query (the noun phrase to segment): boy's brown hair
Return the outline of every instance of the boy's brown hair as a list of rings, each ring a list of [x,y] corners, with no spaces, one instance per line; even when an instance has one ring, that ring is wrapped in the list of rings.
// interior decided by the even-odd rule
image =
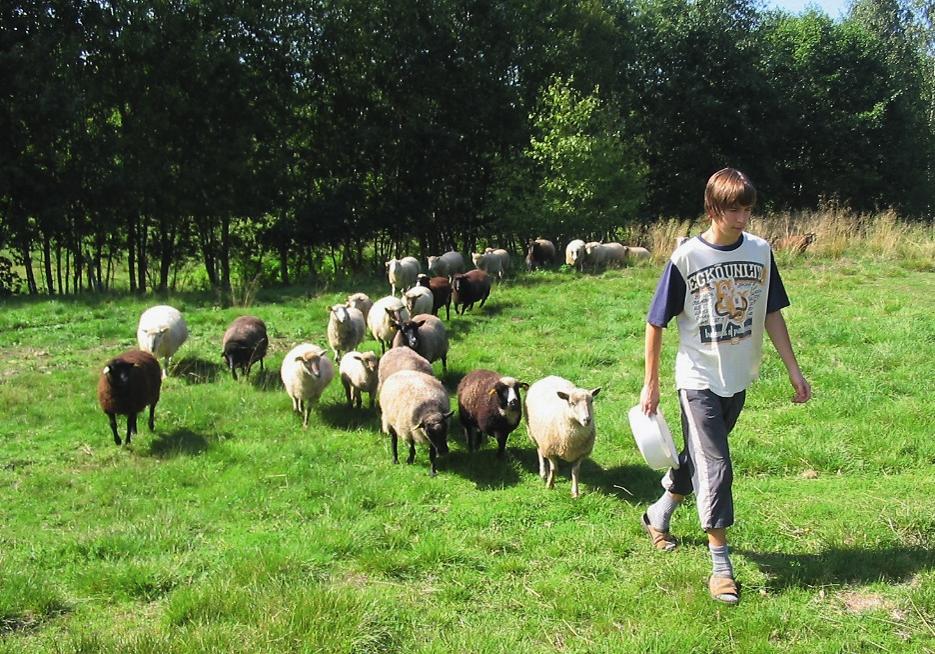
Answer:
[[[756,190],[748,178],[741,171],[731,168],[723,168],[715,173],[709,178],[705,190],[705,199],[704,203],[706,215],[721,215],[727,210],[737,207],[753,207],[756,202]]]

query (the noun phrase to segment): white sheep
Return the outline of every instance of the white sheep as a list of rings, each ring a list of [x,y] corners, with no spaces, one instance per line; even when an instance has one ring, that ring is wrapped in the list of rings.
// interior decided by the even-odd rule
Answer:
[[[362,403],[362,393],[367,392],[370,398],[369,407],[373,409],[377,389],[379,358],[372,352],[364,352],[350,351],[341,358],[339,368],[339,374],[349,406],[359,408]]]
[[[593,414],[592,400],[600,391],[600,387],[589,390],[578,388],[568,380],[555,376],[550,376],[536,382],[529,387],[525,401],[528,435],[536,445],[540,467],[540,477],[546,480],[547,488],[554,488],[554,480],[559,458],[571,463],[572,497],[579,497],[578,474],[581,463],[593,450],[596,432]],[[549,463],[548,473],[545,464],[546,459]]]
[[[565,263],[570,266],[579,270],[582,270],[585,257],[585,242],[580,239],[575,239],[567,244],[565,251]]]
[[[312,406],[317,402],[334,375],[334,368],[324,349],[316,345],[306,342],[298,345],[288,352],[282,362],[280,373],[286,391],[293,403],[293,410],[303,416],[303,427],[307,428],[309,416]]]
[[[188,337],[187,326],[180,312],[171,306],[159,305],[150,308],[143,312],[139,320],[137,335],[138,344],[140,349],[151,354],[157,358],[163,357],[165,361],[162,371],[162,377],[166,378],[171,359]]]
[[[392,295],[377,300],[371,309],[367,322],[369,328],[375,340],[379,341],[381,345],[381,352],[385,352],[391,344],[396,332],[396,328],[392,321],[403,322],[409,319],[409,313],[402,300]]]
[[[363,293],[355,293],[350,295],[349,295],[345,304],[349,307],[358,309],[362,313],[365,320],[366,321],[373,303],[369,296]]]
[[[436,476],[436,458],[438,454],[445,455],[448,451],[447,437],[448,420],[453,414],[447,392],[441,382],[431,375],[413,370],[404,370],[393,374],[384,381],[379,394],[382,432],[390,434],[394,464],[398,463],[398,438],[409,444],[408,464],[414,463],[416,442],[428,444],[431,466],[430,475]]]
[[[410,315],[433,313],[434,303],[434,298],[431,289],[425,286],[418,285],[406,291],[403,298]]]
[[[466,268],[465,262],[463,256],[458,252],[454,251],[450,251],[438,256],[428,256],[427,261],[428,265],[427,269],[430,275],[448,277],[464,272]]]
[[[342,353],[353,350],[364,340],[366,325],[362,312],[355,308],[350,308],[343,304],[337,304],[332,306],[327,310],[329,314],[329,321],[327,327],[327,337],[336,361]]]
[[[586,266],[591,266],[596,274],[599,267],[605,264],[609,253],[602,243],[594,241],[585,244],[585,256],[582,265],[582,271]]]
[[[386,271],[389,283],[391,284],[391,295],[395,295],[397,287],[402,292],[415,285],[417,276],[421,271],[421,267],[419,261],[413,257],[409,256],[400,259],[392,259],[386,262]]]
[[[472,253],[472,260],[476,268],[483,271],[492,276],[496,275],[500,282],[509,266],[509,254],[504,250],[491,250],[490,252],[480,253]]]

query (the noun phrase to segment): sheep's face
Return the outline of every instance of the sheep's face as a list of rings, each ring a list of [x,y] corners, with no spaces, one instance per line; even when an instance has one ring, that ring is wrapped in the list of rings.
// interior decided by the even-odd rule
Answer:
[[[321,373],[321,355],[314,352],[310,352],[296,358],[296,361],[301,363],[306,373],[316,378],[320,377]]]
[[[419,328],[426,322],[422,320],[420,321],[407,321],[403,323],[398,323],[400,333],[403,335],[403,339],[406,346],[412,349],[417,350],[419,346]]]
[[[432,271],[435,267],[436,263],[439,259],[441,257],[435,256],[429,256],[427,259],[428,269]]]
[[[485,257],[484,254],[476,253],[472,253],[472,261],[475,266],[479,268],[483,262]]]
[[[141,349],[154,354],[158,349],[164,337],[168,330],[168,327],[160,327],[160,328],[145,330],[143,342],[141,345]]]
[[[361,354],[357,357],[368,373],[376,374],[379,362],[379,358],[372,352],[366,352]]]
[[[593,423],[593,398],[599,393],[600,389],[599,387],[589,391],[577,388],[569,393],[561,391],[557,391],[558,397],[567,403],[570,416],[574,421],[584,427],[590,427]]]
[[[132,369],[135,365],[121,359],[114,359],[103,369],[102,373],[107,379],[111,387],[116,390],[122,390],[128,388],[131,382]]]
[[[448,419],[454,414],[453,410],[445,413],[434,413],[430,414],[419,423],[418,427],[424,431],[432,447],[434,447],[438,454],[443,455],[447,454],[449,451],[447,440],[448,424]]]
[[[494,386],[491,392],[497,396],[498,409],[500,414],[505,417],[518,420],[521,415],[521,406],[520,388],[528,388],[528,384],[518,381],[511,377],[502,377]]]
[[[347,321],[349,316],[348,311],[346,306],[342,305],[333,305],[330,310],[331,314],[338,323],[343,323]]]
[[[452,287],[454,291],[460,293],[462,290],[463,281],[464,277],[463,275],[456,275],[453,280]]]

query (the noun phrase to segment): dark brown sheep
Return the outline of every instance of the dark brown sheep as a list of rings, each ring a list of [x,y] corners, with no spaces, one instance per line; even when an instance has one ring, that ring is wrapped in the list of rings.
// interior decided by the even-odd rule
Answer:
[[[482,308],[489,295],[491,286],[490,278],[487,273],[481,270],[473,270],[454,276],[452,298],[456,308],[456,313],[463,315],[465,311],[471,309],[475,303],[479,301]]]
[[[254,363],[259,362],[261,371],[263,370],[263,358],[267,355],[268,343],[267,330],[265,324],[260,318],[253,316],[240,316],[233,321],[224,334],[222,341],[222,356],[225,360],[235,380],[237,379],[237,371],[238,367],[245,377],[249,377],[250,369]]]
[[[527,245],[526,264],[528,271],[553,265],[556,257],[556,250],[555,246],[551,241],[541,238],[529,241]]]
[[[495,437],[498,443],[498,457],[504,457],[507,437],[518,425],[522,416],[522,401],[520,395],[520,389],[528,389],[528,383],[518,381],[514,378],[502,376],[491,370],[480,369],[468,373],[459,384],[457,390],[459,417],[469,451],[474,451],[479,447],[484,436],[489,435]]]
[[[447,277],[438,276],[434,277],[429,277],[421,273],[416,281],[418,285],[429,288],[433,296],[433,306],[432,313],[437,316],[439,311],[443,305],[446,309],[446,319],[450,320],[450,309],[452,294],[451,285]]]
[[[130,444],[132,434],[137,433],[137,414],[149,405],[149,430],[154,431],[154,412],[160,396],[162,373],[157,359],[151,354],[136,349],[132,349],[109,361],[103,370],[98,382],[98,397],[101,408],[108,416],[115,443],[120,446],[121,440],[118,434],[116,415],[127,415],[127,429],[126,444]]]

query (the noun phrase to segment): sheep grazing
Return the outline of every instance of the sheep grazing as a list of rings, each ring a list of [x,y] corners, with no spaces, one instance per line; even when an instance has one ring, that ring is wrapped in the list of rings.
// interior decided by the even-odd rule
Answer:
[[[616,242],[601,244],[605,251],[605,262],[608,267],[621,267],[626,266],[628,254],[628,247]]]
[[[226,361],[234,380],[236,380],[238,367],[245,377],[249,377],[250,369],[254,363],[259,362],[263,371],[263,360],[267,353],[268,344],[267,330],[265,324],[260,318],[253,316],[240,316],[234,320],[225,332],[222,339],[222,356]]]
[[[414,350],[407,347],[390,348],[380,359],[377,374],[378,378],[377,393],[378,399],[384,382],[392,375],[403,370],[414,370],[430,375],[434,374],[431,363]]]
[[[479,301],[482,308],[490,293],[491,284],[488,274],[481,270],[472,270],[454,277],[452,288],[452,299],[456,309],[456,313],[463,315],[465,311],[473,308],[474,303]]]
[[[402,300],[391,295],[377,300],[371,309],[367,322],[369,328],[375,340],[379,341],[381,345],[381,353],[385,352],[392,342],[397,329],[393,321],[402,322],[409,319],[409,313]]]
[[[386,262],[386,271],[389,283],[391,284],[391,295],[395,295],[397,287],[401,293],[414,285],[417,276],[421,271],[421,267],[418,260],[410,256],[399,259],[392,259]]]
[[[565,251],[565,264],[580,271],[583,271],[583,266],[585,259],[585,242],[580,239],[575,239],[567,244]]]
[[[627,261],[630,266],[640,261],[649,261],[651,258],[651,254],[649,250],[643,247],[637,246],[626,246],[627,254]]]
[[[556,255],[556,250],[555,246],[551,241],[542,238],[538,238],[528,242],[527,247],[526,262],[527,270],[532,270],[553,265]]]
[[[509,254],[506,250],[500,249],[496,249],[483,253],[472,253],[472,260],[476,268],[485,272],[490,275],[496,275],[500,282],[510,266],[510,259]]]
[[[420,274],[417,279],[417,285],[424,287],[429,288],[433,297],[433,304],[431,313],[436,316],[443,305],[446,309],[446,319],[450,320],[450,310],[452,291],[450,282],[447,277],[436,276],[431,278],[424,274]]]
[[[118,434],[116,415],[127,415],[127,426],[126,445],[130,444],[132,435],[137,433],[137,414],[149,405],[149,430],[154,431],[154,412],[160,396],[162,374],[157,360],[151,353],[132,349],[109,361],[103,369],[98,384],[98,398],[101,408],[108,417],[115,444],[121,445],[121,440]]]
[[[585,255],[582,264],[582,270],[589,266],[591,266],[595,274],[600,267],[606,264],[607,259],[609,252],[601,242],[587,242],[584,249]]]
[[[469,451],[474,451],[480,446],[482,438],[486,435],[496,437],[498,444],[498,457],[504,458],[508,435],[516,428],[522,418],[522,408],[520,390],[529,388],[528,384],[490,370],[480,369],[468,373],[458,385],[457,392],[459,417]]]
[[[363,391],[369,393],[369,407],[373,408],[377,390],[379,359],[373,352],[350,351],[341,358],[339,366],[339,375],[350,407],[361,407]]]
[[[329,314],[329,321],[327,327],[327,337],[334,354],[335,359],[338,360],[341,354],[355,349],[364,339],[366,324],[362,312],[357,309],[348,307],[342,304],[337,304],[332,306],[327,310]]]
[[[333,365],[326,355],[325,350],[311,343],[301,343],[288,352],[282,362],[280,373],[286,392],[292,400],[293,410],[303,416],[303,427],[307,428],[309,416],[312,406],[317,402],[334,375]]]
[[[362,312],[365,322],[368,318],[370,310],[373,304],[372,300],[365,293],[355,293],[347,297],[346,306],[350,308],[355,308]]]
[[[777,251],[788,251],[794,254],[803,254],[810,245],[816,238],[816,233],[806,233],[808,234],[790,235],[779,239],[773,244],[773,249]]]
[[[592,402],[601,388],[589,390],[577,388],[568,380],[555,376],[550,376],[536,382],[529,387],[525,402],[527,424],[529,437],[536,444],[540,467],[540,477],[546,480],[547,488],[554,488],[554,479],[560,458],[571,463],[572,497],[579,497],[578,475],[581,462],[592,453],[595,439],[595,427]],[[547,459],[550,465],[547,473],[545,463]]]
[[[446,329],[440,319],[430,314],[419,314],[406,321],[397,323],[398,331],[393,341],[393,349],[404,346],[417,352],[430,362],[441,359],[443,367],[443,371],[447,372],[447,355],[449,346]]]
[[[437,475],[436,456],[448,454],[447,434],[448,430],[448,420],[454,412],[450,410],[450,403],[447,392],[441,382],[431,375],[419,371],[405,370],[393,374],[385,380],[379,394],[379,400],[382,411],[381,424],[382,431],[390,435],[394,464],[398,464],[398,442],[400,438],[409,444],[409,456],[406,463],[413,464],[416,442],[429,445],[430,475]]]
[[[406,291],[403,298],[410,315],[414,315],[422,313],[434,313],[434,297],[431,289],[421,285],[417,285]]]
[[[428,256],[427,261],[428,265],[427,270],[431,275],[436,276],[449,277],[466,271],[466,266],[463,256],[459,253],[455,251],[449,251],[440,256]]]
[[[169,365],[172,357],[187,338],[188,334],[187,326],[180,312],[171,306],[159,305],[148,309],[141,314],[138,326],[137,335],[138,345],[141,350],[153,354],[157,359],[163,357],[165,362],[162,372],[162,377],[166,378]]]

